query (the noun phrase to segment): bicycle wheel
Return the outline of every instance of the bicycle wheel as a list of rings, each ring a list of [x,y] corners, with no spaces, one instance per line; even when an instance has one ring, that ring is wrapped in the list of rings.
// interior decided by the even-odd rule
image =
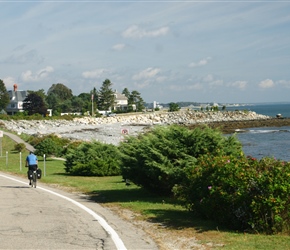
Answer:
[[[35,172],[34,170],[33,174],[32,187],[36,188],[37,176],[36,170]]]

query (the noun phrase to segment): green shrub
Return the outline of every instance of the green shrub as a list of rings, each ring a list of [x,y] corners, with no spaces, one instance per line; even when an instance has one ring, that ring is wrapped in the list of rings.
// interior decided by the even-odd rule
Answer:
[[[36,152],[35,150],[35,154],[40,155],[52,156],[51,155],[57,156],[61,156],[63,154],[61,153],[63,149],[60,145],[55,143],[55,141],[51,138],[46,138],[43,140],[35,146]]]
[[[46,154],[47,156],[51,155],[58,156],[63,156],[67,146],[71,143],[69,139],[63,138],[61,138],[54,134],[50,134],[42,137],[33,137],[30,141],[30,143],[34,146],[36,150],[35,152],[37,155],[41,155]]]
[[[15,143],[14,150],[18,152],[23,152],[26,148],[25,144],[23,143],[17,143],[16,145]]]
[[[184,202],[184,206],[190,210],[203,217],[214,220],[223,225],[234,229],[256,231],[270,234],[281,232],[290,232],[290,199],[289,195],[290,191],[290,164],[269,158],[265,158],[259,161],[253,158],[225,156],[213,156],[209,154],[203,156],[198,159],[198,163],[190,168],[186,169],[186,178],[183,183],[175,186],[174,191],[175,195]]]
[[[197,158],[204,154],[210,153],[213,155],[231,155],[229,154],[239,155],[242,153],[240,144],[234,136],[228,137],[223,136],[219,130],[214,130],[207,127],[191,130],[185,127],[175,125],[155,127],[152,131],[137,137],[127,137],[125,142],[121,143],[120,148],[122,155],[122,166],[121,166],[123,177],[132,181],[136,184],[156,192],[164,194],[171,194],[174,185],[182,182],[184,175],[184,169],[188,168],[195,165]]]
[[[120,153],[116,145],[109,144],[105,144],[98,142],[94,142],[90,143],[84,142],[76,148],[69,149],[67,155],[66,153],[65,171],[71,175],[92,176],[109,176],[120,175]]]

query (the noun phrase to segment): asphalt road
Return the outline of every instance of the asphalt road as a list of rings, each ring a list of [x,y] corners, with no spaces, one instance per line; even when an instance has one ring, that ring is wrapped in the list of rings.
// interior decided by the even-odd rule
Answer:
[[[158,249],[155,243],[142,231],[130,223],[121,219],[110,211],[96,203],[91,201],[81,194],[73,194],[49,187],[39,182],[37,188],[31,188],[28,184],[28,180],[6,174],[0,172],[0,249],[84,249],[109,250],[118,249],[153,250]]]

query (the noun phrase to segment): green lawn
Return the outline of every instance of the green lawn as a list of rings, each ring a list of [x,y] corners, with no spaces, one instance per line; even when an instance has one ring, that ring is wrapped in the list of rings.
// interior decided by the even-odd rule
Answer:
[[[127,186],[123,181],[121,176],[109,177],[75,177],[66,175],[64,169],[64,162],[60,160],[56,160],[49,158],[44,162],[41,156],[39,158],[39,166],[42,170],[43,176],[40,182],[50,184],[56,184],[67,187],[74,191],[79,191],[90,195],[91,199],[106,206],[129,209],[141,215],[136,219],[143,220],[149,220],[153,223],[162,224],[170,233],[187,237],[196,237],[202,243],[212,242],[216,244],[223,244],[223,249],[242,250],[254,249],[269,250],[290,250],[290,235],[278,235],[272,236],[249,234],[234,232],[218,227],[215,223],[194,218],[191,214],[181,207],[176,200],[158,196],[148,192],[132,184]],[[22,176],[26,178],[25,158],[29,152],[18,153],[13,151],[15,143],[5,136],[1,139],[2,149],[2,157],[0,157],[0,171]]]

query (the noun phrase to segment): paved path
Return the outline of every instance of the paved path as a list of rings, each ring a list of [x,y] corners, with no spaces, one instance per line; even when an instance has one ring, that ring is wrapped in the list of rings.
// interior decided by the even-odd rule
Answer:
[[[27,150],[29,151],[33,151],[36,149],[33,146],[27,143],[18,136],[14,134],[7,132],[3,131],[3,134],[7,136],[13,140],[18,143],[24,143],[26,147]]]
[[[63,250],[68,249],[85,249],[108,250],[118,249],[147,250],[157,250],[158,248],[151,238],[145,233],[130,223],[121,219],[109,210],[104,208],[96,203],[91,201],[81,194],[75,194],[67,193],[61,190],[54,189],[38,181],[38,188],[31,188],[28,184],[28,180],[0,172],[0,249],[59,249]],[[33,147],[14,134],[3,132],[17,143],[25,143],[26,147],[29,151],[34,151]]]
[[[27,180],[6,174],[0,172],[0,249],[89,249],[104,250],[123,249],[158,250],[156,244],[141,230],[129,223],[120,219],[110,211],[102,207],[98,204],[90,201],[80,194],[72,194],[57,190],[40,183],[37,188],[32,188],[27,184]]]

